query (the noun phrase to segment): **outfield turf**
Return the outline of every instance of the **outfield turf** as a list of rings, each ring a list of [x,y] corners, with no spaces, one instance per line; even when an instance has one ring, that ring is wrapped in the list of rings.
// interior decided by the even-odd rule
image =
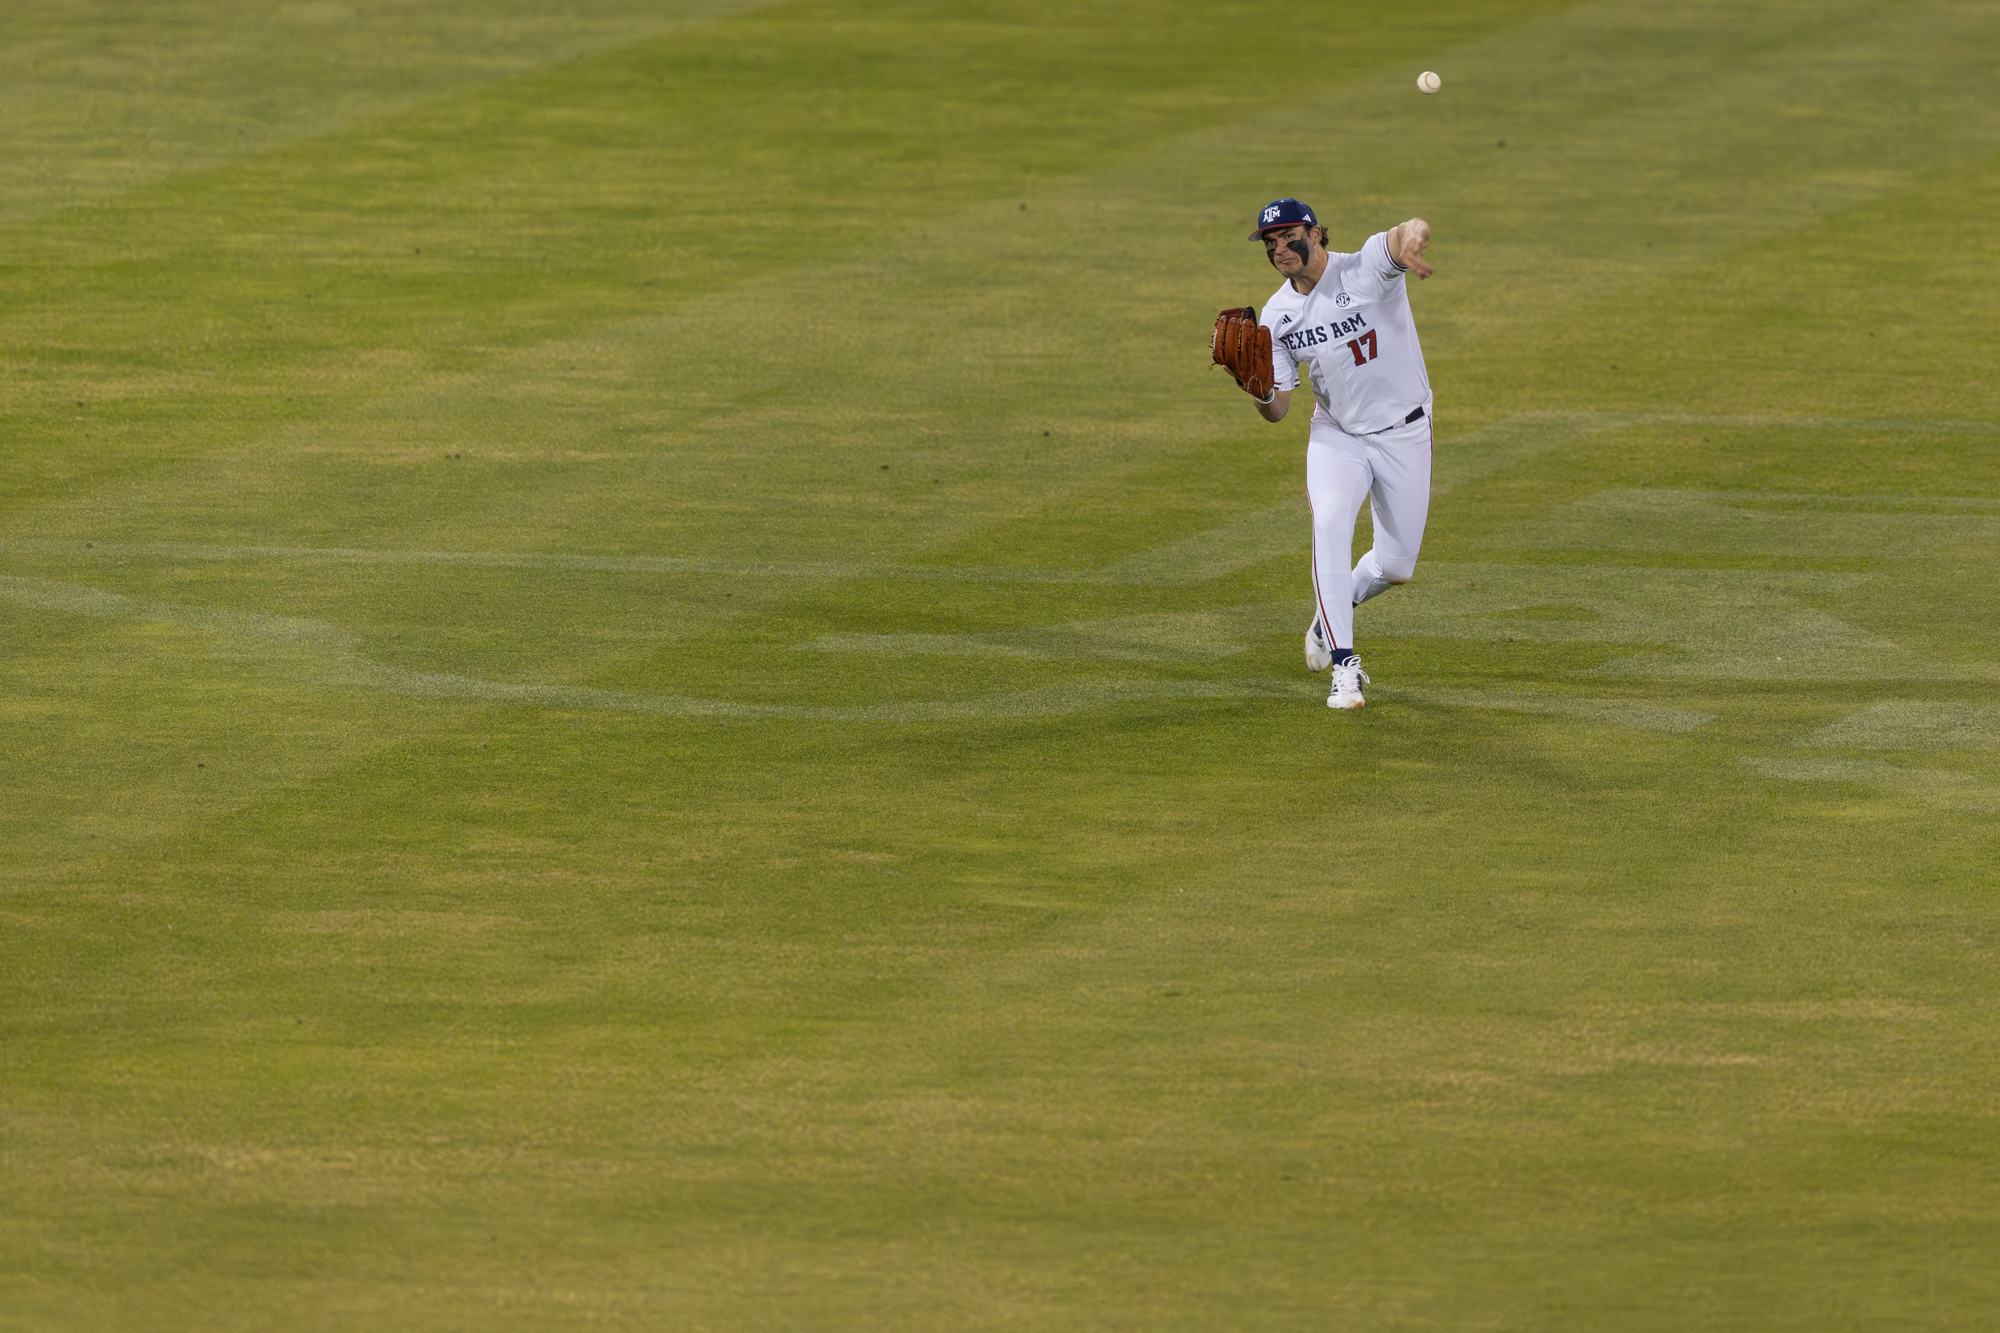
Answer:
[[[640,0],[265,3],[15,0],[0,12],[0,1330],[1985,1330],[2000,1309],[2000,381],[2000,7],[1991,0],[1353,4]],[[1333,715],[1299,657],[1309,611],[1301,422],[1265,427],[1206,354],[1212,315],[1276,285],[1246,227],[1258,204],[1288,193],[1315,203],[1342,249],[1413,213],[1433,222],[1437,276],[1411,292],[1437,395],[1437,489],[1418,579],[1358,613],[1370,707]]]

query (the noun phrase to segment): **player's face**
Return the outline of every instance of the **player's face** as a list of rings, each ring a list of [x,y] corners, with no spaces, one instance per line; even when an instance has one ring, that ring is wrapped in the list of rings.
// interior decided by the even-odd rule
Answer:
[[[1262,238],[1270,262],[1286,278],[1294,277],[1305,270],[1310,260],[1314,246],[1314,239],[1308,226],[1301,223],[1265,232]]]

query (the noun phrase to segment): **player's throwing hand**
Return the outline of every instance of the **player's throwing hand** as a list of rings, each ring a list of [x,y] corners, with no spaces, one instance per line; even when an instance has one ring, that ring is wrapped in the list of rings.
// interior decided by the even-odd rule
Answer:
[[[1429,223],[1420,218],[1413,218],[1391,229],[1388,235],[1389,251],[1393,258],[1421,280],[1435,272],[1422,258],[1431,238]]]

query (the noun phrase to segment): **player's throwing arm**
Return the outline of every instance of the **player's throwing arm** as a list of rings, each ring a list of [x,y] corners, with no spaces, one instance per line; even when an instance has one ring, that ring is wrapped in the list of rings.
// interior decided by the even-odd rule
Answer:
[[[1313,619],[1304,639],[1309,670],[1331,670],[1330,708],[1357,709],[1365,706],[1361,686],[1369,680],[1353,647],[1354,608],[1381,592],[1412,579],[1427,517],[1431,466],[1431,391],[1407,297],[1406,274],[1425,279],[1434,272],[1424,258],[1432,236],[1428,222],[1416,217],[1371,237],[1353,254],[1329,251],[1326,230],[1304,202],[1288,197],[1265,206],[1252,233],[1283,280],[1259,318],[1253,306],[1225,310],[1218,316],[1211,351],[1270,423],[1286,418],[1292,393],[1305,383],[1314,399],[1307,449],[1307,487],[1313,514]],[[1354,529],[1362,501],[1370,503],[1376,545],[1350,566]]]

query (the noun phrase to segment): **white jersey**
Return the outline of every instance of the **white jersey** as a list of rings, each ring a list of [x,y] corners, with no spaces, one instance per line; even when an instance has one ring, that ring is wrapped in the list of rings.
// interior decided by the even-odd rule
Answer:
[[[1290,391],[1299,387],[1299,367],[1304,367],[1316,401],[1314,422],[1324,421],[1352,435],[1369,435],[1403,423],[1416,407],[1431,411],[1431,392],[1407,295],[1403,267],[1390,256],[1386,232],[1370,237],[1358,253],[1329,253],[1327,269],[1310,294],[1299,294],[1287,280],[1269,300],[1260,322],[1272,331],[1276,387]]]

